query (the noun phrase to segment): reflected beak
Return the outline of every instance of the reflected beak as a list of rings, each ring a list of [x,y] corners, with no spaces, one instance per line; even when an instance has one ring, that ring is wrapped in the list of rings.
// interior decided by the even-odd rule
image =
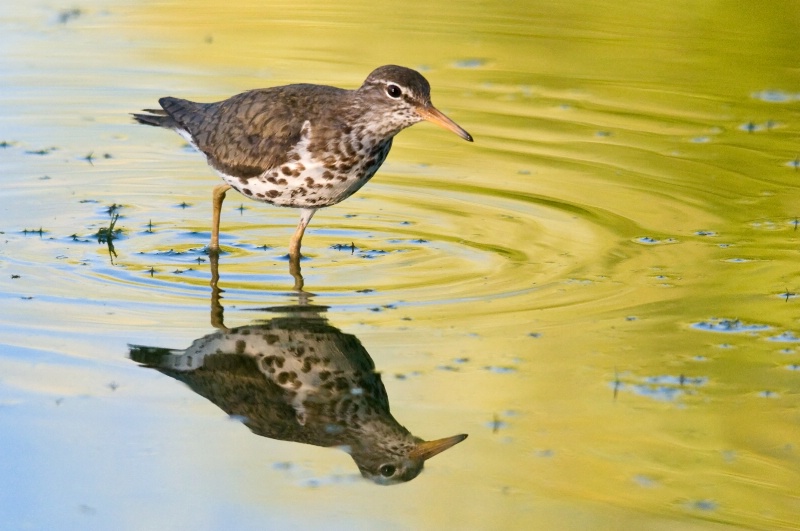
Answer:
[[[422,441],[409,453],[409,458],[414,459],[426,460],[452,447],[467,438],[467,433],[458,435],[442,439],[431,441]]]
[[[418,114],[425,120],[429,121],[438,125],[455,133],[465,140],[472,142],[473,140],[472,136],[466,131],[432,105],[430,104],[426,106],[417,108]]]

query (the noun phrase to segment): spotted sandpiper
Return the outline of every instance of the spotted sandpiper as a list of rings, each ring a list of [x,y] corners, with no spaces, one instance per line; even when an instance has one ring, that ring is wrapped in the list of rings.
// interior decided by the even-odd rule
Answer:
[[[174,130],[204,154],[209,164],[226,182],[213,189],[213,213],[210,252],[219,251],[220,209],[226,193],[231,187],[249,198],[279,206],[300,208],[300,221],[290,241],[290,258],[298,262],[303,234],[316,210],[339,203],[359,190],[377,171],[388,155],[394,136],[405,128],[423,120],[431,121],[472,142],[472,136],[432,105],[429,82],[415,70],[395,65],[386,65],[375,69],[357,90],[348,90],[322,85],[298,84],[248,91],[216,103],[199,103],[172,97],[159,99],[162,109],[148,109],[132,116],[140,123]]]
[[[330,325],[321,313],[325,306],[300,305],[271,309],[288,315],[273,318],[263,323],[218,331],[196,340],[188,349],[179,351],[156,347],[131,346],[130,358],[185,383],[194,391],[214,403],[230,415],[240,418],[253,433],[275,439],[343,449],[350,454],[364,477],[383,485],[408,481],[420,474],[426,460],[465,440],[465,433],[428,442],[414,436],[391,416],[387,393],[371,357],[357,338]]]

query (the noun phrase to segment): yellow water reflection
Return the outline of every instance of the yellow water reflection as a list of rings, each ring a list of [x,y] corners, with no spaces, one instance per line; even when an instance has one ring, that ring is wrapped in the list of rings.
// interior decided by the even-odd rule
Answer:
[[[100,411],[133,411],[152,434],[154,450],[117,460],[115,430],[103,430],[103,447],[70,445],[115,466],[131,494],[142,492],[133,472],[146,468],[165,489],[153,503],[167,522],[182,521],[181,480],[200,469],[214,471],[192,483],[193,525],[250,527],[230,507],[261,516],[281,512],[271,523],[394,528],[615,529],[798,528],[800,365],[797,273],[800,91],[796,46],[800,4],[539,2],[535,3],[421,2],[272,3],[201,1],[88,6],[65,23],[49,22],[59,14],[0,9],[12,45],[0,62],[9,79],[0,106],[10,125],[0,129],[2,176],[8,198],[0,210],[3,344],[10,358],[0,358],[10,434],[34,433],[36,440],[82,441],[58,416],[80,424],[80,415],[63,408],[11,416],[18,404],[85,399]],[[208,322],[210,193],[218,178],[177,136],[136,126],[126,116],[169,95],[211,102],[256,87],[308,81],[355,88],[375,66],[391,62],[420,69],[431,83],[433,102],[476,137],[474,145],[465,143],[426,123],[400,133],[385,165],[364,189],[340,205],[318,212],[304,239],[304,282],[339,330],[357,336],[376,363],[397,419],[413,419],[414,433],[438,436],[444,427],[471,434],[419,478],[387,493],[371,484],[338,480],[353,464],[335,452],[262,440],[227,428],[216,409],[170,382],[122,370],[127,342],[182,346],[213,331]],[[296,213],[228,197],[222,226],[219,286],[225,290],[226,324],[231,328],[252,323],[252,308],[284,304],[292,284],[284,249],[296,222]],[[13,461],[2,462],[29,490],[67,496],[65,464],[44,444],[34,455],[62,478],[44,482]],[[114,263],[92,237],[110,224],[107,207],[120,204]],[[106,494],[97,519],[128,513],[122,500]],[[182,456],[159,473],[158,466],[172,447]],[[130,427],[112,413],[95,415],[112,426]],[[121,391],[95,391],[113,376]],[[53,354],[36,357],[26,347]]]

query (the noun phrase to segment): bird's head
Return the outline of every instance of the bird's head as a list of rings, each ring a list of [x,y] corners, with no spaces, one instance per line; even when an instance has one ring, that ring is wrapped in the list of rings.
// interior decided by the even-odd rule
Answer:
[[[357,92],[366,100],[373,112],[381,115],[388,125],[391,124],[397,131],[423,120],[429,121],[453,132],[469,142],[473,141],[472,136],[465,130],[433,106],[430,95],[430,84],[421,74],[414,70],[396,65],[387,65],[378,68],[371,73]]]
[[[422,470],[426,460],[452,447],[467,438],[466,433],[432,441],[424,441],[415,437],[410,443],[383,445],[379,448],[373,448],[370,452],[359,451],[353,448],[350,453],[364,477],[380,485],[391,485],[409,481],[417,477]]]

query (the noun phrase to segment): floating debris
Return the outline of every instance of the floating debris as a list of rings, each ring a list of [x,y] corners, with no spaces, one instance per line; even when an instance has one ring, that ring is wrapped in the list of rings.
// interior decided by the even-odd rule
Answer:
[[[96,234],[98,244],[106,244],[108,248],[109,256],[112,265],[114,265],[114,260],[117,256],[114,246],[113,241],[119,238],[123,230],[114,227],[120,215],[115,211],[121,206],[115,204],[108,208],[108,211],[111,216],[110,225],[107,227],[100,228]]]
[[[37,155],[41,156],[49,154],[58,149],[55,147],[51,147],[49,148],[45,148],[37,150],[26,150],[25,153],[31,155]]]
[[[508,428],[509,424],[505,421],[501,420],[497,414],[495,414],[492,420],[486,423],[486,426],[490,428],[494,434],[500,431],[499,430]]]
[[[671,244],[676,243],[679,241],[673,238],[660,239],[654,238],[648,236],[644,236],[638,238],[634,240],[634,242],[646,245],[652,245]]]
[[[372,249],[374,250],[361,251],[360,256],[364,259],[374,259],[381,256],[388,254],[390,252],[385,250],[377,249]]]
[[[615,378],[609,384],[613,391],[615,401],[620,391],[627,391],[633,394],[650,398],[659,401],[674,401],[682,395],[693,392],[693,388],[701,387],[707,384],[709,379],[703,376],[692,377],[684,374],[677,375],[666,375],[650,376],[636,379],[633,383],[626,383],[621,380],[615,368]]]
[[[797,297],[797,293],[791,292],[787,288],[784,292],[777,295],[779,297],[783,299],[787,302],[791,299]]]
[[[760,324],[749,324],[737,319],[713,318],[707,321],[703,321],[689,325],[693,328],[698,330],[725,333],[747,333],[764,331],[772,328],[768,325]]]
[[[748,122],[739,126],[739,129],[745,131],[749,133],[752,133],[759,129],[758,125],[757,127],[753,122]]]
[[[82,10],[78,8],[74,8],[68,9],[61,10],[58,14],[57,18],[57,22],[61,24],[65,24],[79,17],[83,14]]]
[[[796,342],[800,342],[800,338],[794,332],[790,331],[786,331],[778,335],[767,338],[769,341],[778,342],[790,342],[794,343]]]
[[[353,255],[357,248],[354,244],[354,241],[348,244],[344,243],[339,243],[331,245],[330,249],[338,251],[349,251]]]
[[[505,374],[514,373],[518,370],[512,367],[494,366],[487,366],[483,368],[490,372],[498,374]]]
[[[704,511],[715,511],[718,507],[718,503],[712,500],[697,500],[695,501],[687,501],[685,505],[689,509]]]

